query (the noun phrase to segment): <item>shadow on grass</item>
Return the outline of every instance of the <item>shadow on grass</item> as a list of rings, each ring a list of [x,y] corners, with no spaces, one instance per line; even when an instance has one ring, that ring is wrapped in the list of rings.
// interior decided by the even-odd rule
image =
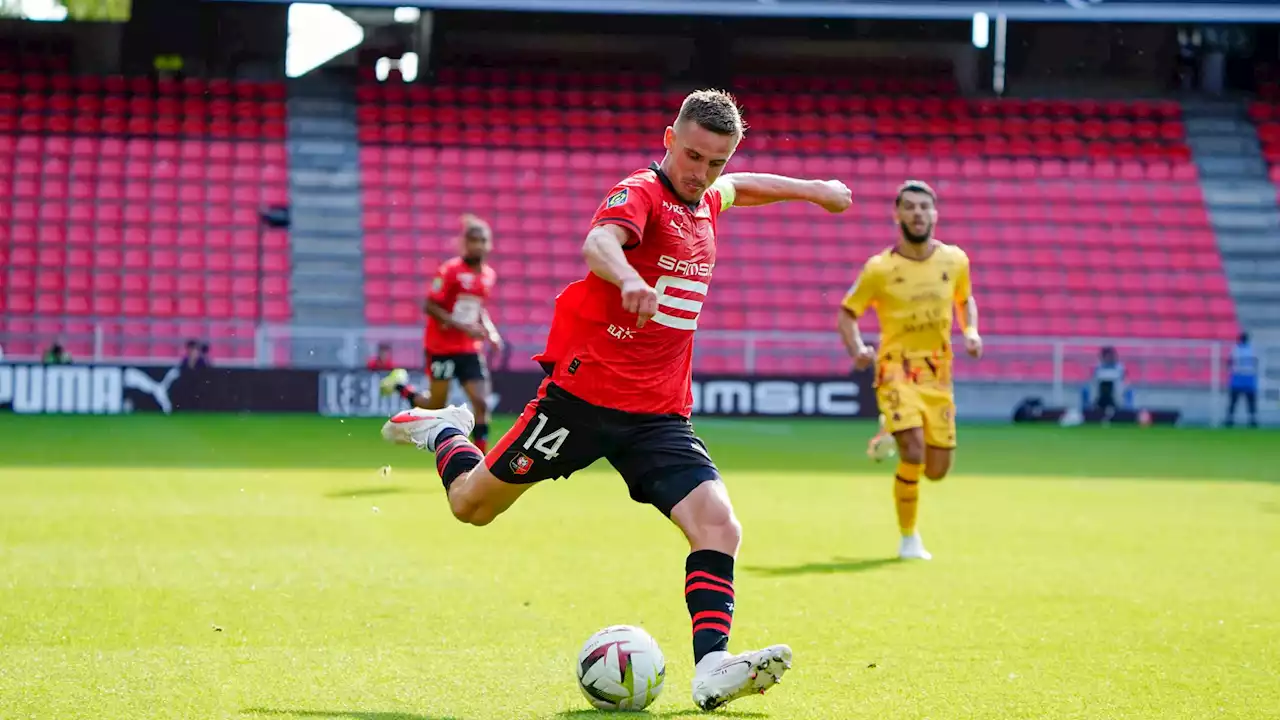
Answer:
[[[303,718],[332,718],[336,720],[460,720],[451,716],[431,716],[411,713],[397,712],[386,712],[355,710],[322,710],[300,709],[248,708],[241,711],[242,714],[265,716],[283,716]]]
[[[333,499],[342,499],[381,496],[402,494],[421,493],[425,489],[403,486],[383,486],[377,487],[354,488],[345,490],[339,490],[326,493],[325,497]]]
[[[564,711],[551,717],[563,719],[579,719],[617,717],[648,718],[706,718],[708,714],[692,709],[686,710],[669,710],[655,713],[646,710],[625,712],[594,710],[584,710]],[[715,712],[715,717],[740,718],[765,718],[770,717],[767,713],[744,711],[721,710]]]
[[[828,562],[814,562],[790,566],[749,566],[742,568],[748,572],[771,576],[789,576],[811,574],[855,573],[871,571],[888,566],[895,566],[905,562],[895,557],[887,558],[859,559],[842,558],[837,557]]]

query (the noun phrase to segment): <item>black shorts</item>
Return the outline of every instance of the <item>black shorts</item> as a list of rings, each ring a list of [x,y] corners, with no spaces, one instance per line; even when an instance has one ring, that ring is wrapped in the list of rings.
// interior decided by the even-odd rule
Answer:
[[[672,508],[703,483],[721,477],[703,441],[694,434],[690,421],[680,415],[631,413],[593,405],[546,381],[511,429],[496,443],[486,458],[487,468],[505,483],[524,484],[565,477],[605,457],[623,478],[634,501],[653,505],[669,518]]]
[[[456,379],[464,383],[488,378],[487,364],[483,356],[477,353],[438,355],[433,355],[427,351],[426,356],[427,372],[434,381],[447,381]]]

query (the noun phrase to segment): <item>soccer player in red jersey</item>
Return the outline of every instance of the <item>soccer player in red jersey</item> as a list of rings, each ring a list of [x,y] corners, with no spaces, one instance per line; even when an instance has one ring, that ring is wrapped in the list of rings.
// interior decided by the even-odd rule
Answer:
[[[706,711],[771,687],[791,665],[792,651],[784,644],[732,656],[727,650],[734,606],[733,573],[742,532],[717,467],[690,424],[693,339],[716,261],[716,229],[720,215],[730,208],[801,199],[838,213],[851,206],[850,191],[839,181],[810,181],[765,174],[721,174],[742,138],[744,126],[734,99],[721,91],[698,91],[686,97],[674,124],[665,129],[663,161],[633,173],[609,190],[596,211],[582,249],[590,274],[566,287],[557,298],[546,349],[536,357],[549,375],[510,431],[485,456],[466,439],[473,421],[465,408],[403,411],[384,423],[383,438],[433,452],[454,515],[463,522],[486,526],[536,482],[570,475],[604,456],[619,471],[635,501],[653,505],[676,524],[690,542],[684,593],[691,619],[696,670],[692,685],[693,702]]]
[[[487,223],[472,214],[462,217],[463,231],[459,239],[460,255],[440,265],[424,303],[424,310],[427,316],[424,337],[424,355],[431,382],[428,396],[424,397],[410,384],[407,372],[402,369],[393,370],[382,381],[382,393],[397,392],[415,407],[427,409],[440,409],[445,407],[451,381],[457,379],[462,385],[474,410],[475,424],[470,438],[482,452],[487,450],[489,429],[488,418],[489,374],[483,353],[485,341],[500,348],[502,340],[485,307],[496,283],[496,272],[485,262],[492,249],[492,232]]]

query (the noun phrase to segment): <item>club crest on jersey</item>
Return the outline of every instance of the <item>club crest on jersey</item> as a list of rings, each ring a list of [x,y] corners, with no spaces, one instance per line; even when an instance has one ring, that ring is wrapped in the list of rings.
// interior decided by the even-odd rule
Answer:
[[[520,453],[510,461],[509,465],[512,472],[518,475],[526,475],[531,469],[533,464],[533,460],[523,453]]]
[[[621,188],[606,199],[606,209],[616,207],[625,204],[628,198],[629,192],[629,188]]]

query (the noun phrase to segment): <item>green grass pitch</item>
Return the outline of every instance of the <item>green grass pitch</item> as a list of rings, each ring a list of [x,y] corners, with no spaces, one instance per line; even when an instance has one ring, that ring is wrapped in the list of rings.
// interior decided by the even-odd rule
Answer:
[[[461,720],[596,717],[576,688],[572,667],[580,645],[596,628],[615,623],[642,624],[663,644],[669,681],[651,716],[696,718],[690,699],[689,620],[682,599],[684,541],[657,512],[634,503],[607,465],[534,490],[489,528],[470,528],[450,518],[430,456],[380,442],[379,421],[306,417],[2,417],[0,421],[0,718]],[[1271,431],[964,426],[953,476],[922,488],[921,528],[935,561],[898,563],[889,465],[873,465],[862,455],[870,425],[819,421],[701,420],[698,426],[726,474],[746,535],[738,566],[734,649],[786,641],[795,649],[795,668],[768,696],[740,700],[718,714],[743,718],[811,719],[1280,718],[1280,434]]]

